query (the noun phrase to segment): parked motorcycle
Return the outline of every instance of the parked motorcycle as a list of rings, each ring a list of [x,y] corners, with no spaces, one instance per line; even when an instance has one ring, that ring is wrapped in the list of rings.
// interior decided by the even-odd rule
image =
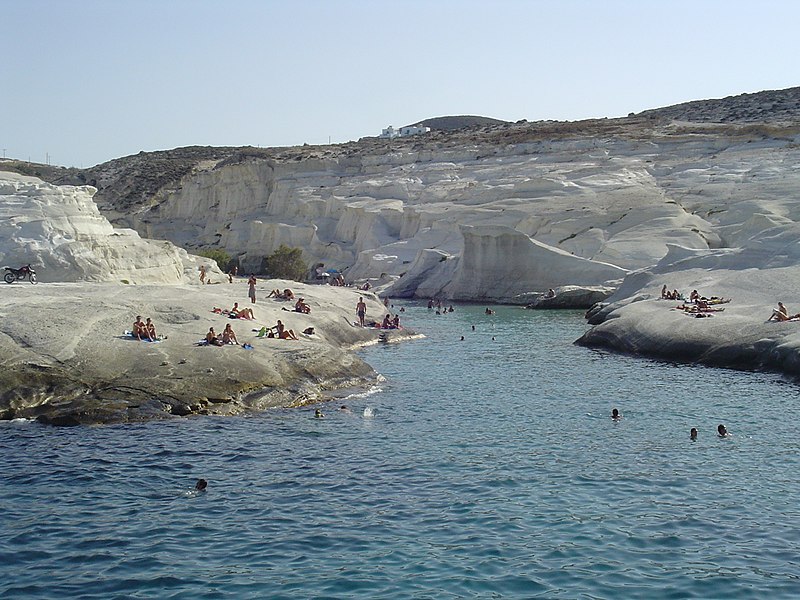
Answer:
[[[36,284],[37,282],[35,271],[30,264],[16,269],[9,267],[4,267],[7,272],[4,276],[4,279],[6,283],[10,284],[16,281],[28,279],[32,284]]]

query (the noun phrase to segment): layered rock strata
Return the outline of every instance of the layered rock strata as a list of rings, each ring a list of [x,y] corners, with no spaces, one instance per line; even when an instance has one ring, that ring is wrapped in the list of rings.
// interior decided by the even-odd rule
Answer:
[[[92,198],[96,190],[89,186],[56,186],[37,179],[0,171],[0,264],[16,268],[31,262],[40,281],[126,281],[130,283],[179,283],[195,278],[200,264],[207,264],[211,275],[215,269],[218,277],[222,276],[216,267],[167,241],[143,240],[136,231],[129,229],[115,229],[99,211]]]

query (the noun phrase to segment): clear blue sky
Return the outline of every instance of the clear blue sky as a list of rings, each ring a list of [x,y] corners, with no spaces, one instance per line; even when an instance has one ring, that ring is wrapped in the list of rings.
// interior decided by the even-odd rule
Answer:
[[[2,58],[0,62],[0,149],[9,157],[80,168],[139,152],[191,145],[280,146],[345,142],[434,116],[473,114],[508,120],[576,119],[620,115],[691,100],[800,85],[800,2],[793,0],[629,0],[0,0]]]

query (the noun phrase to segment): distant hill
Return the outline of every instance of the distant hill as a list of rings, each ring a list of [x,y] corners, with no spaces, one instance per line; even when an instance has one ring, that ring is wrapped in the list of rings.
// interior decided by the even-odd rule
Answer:
[[[505,124],[508,122],[492,118],[477,116],[462,115],[460,116],[447,116],[431,118],[413,124],[428,127],[433,131],[452,131],[468,127]]]
[[[726,123],[743,123],[788,122],[800,120],[800,86],[779,90],[770,90],[736,95],[718,99],[697,100],[666,107],[643,111],[635,116],[655,117],[678,121]]]

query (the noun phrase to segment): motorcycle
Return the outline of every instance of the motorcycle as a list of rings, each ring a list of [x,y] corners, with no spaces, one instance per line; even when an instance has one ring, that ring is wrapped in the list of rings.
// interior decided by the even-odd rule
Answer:
[[[7,272],[4,276],[4,279],[6,283],[10,284],[16,281],[28,279],[32,284],[36,284],[37,282],[35,271],[30,264],[16,269],[9,267],[4,267]]]

